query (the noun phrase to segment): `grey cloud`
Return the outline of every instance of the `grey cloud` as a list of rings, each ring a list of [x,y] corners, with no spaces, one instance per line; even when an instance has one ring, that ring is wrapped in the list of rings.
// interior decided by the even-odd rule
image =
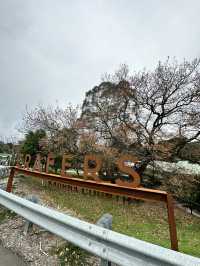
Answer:
[[[138,70],[145,67],[149,69],[155,66],[158,60],[165,60],[167,56],[176,56],[180,61],[184,58],[191,59],[200,55],[199,41],[200,41],[199,15],[200,1],[144,1],[130,1],[115,0],[89,1],[43,0],[39,1],[31,0],[7,0],[0,2],[0,112],[0,135],[15,134],[15,126],[18,122],[26,105],[35,106],[38,102],[46,104],[53,104],[56,100],[63,105],[68,102],[81,103],[85,92],[99,82],[102,73],[114,71],[120,63],[126,62],[132,70]]]

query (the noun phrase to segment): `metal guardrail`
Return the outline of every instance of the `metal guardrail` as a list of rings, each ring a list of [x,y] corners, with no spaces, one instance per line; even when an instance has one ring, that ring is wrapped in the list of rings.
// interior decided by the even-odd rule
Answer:
[[[22,216],[28,220],[61,237],[79,247],[101,258],[116,263],[117,265],[140,266],[149,265],[170,266],[174,265],[177,266],[200,266],[200,259],[155,245],[130,237],[118,233],[78,219],[40,205],[36,204],[10,193],[0,190],[0,204]]]
[[[141,187],[134,188],[130,187],[120,186],[115,184],[100,182],[93,180],[89,180],[74,178],[67,176],[62,176],[54,174],[51,174],[44,172],[33,171],[28,169],[20,168],[15,166],[11,168],[10,174],[7,185],[6,191],[11,193],[13,181],[16,174],[22,174],[26,176],[30,176],[53,182],[54,183],[58,182],[62,185],[69,185],[77,189],[80,188],[92,190],[113,195],[121,196],[125,196],[131,199],[138,199],[152,201],[156,201],[165,203],[166,205],[168,216],[169,231],[170,235],[171,247],[173,250],[178,251],[178,244],[176,226],[175,218],[174,213],[173,199],[171,195],[164,191],[149,189]]]

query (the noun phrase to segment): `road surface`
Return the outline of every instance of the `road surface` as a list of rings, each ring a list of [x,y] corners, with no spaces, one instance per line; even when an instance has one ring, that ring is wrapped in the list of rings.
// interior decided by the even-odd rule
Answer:
[[[10,251],[11,250],[6,249],[0,245],[0,266],[26,266],[26,265],[21,258],[16,255]]]

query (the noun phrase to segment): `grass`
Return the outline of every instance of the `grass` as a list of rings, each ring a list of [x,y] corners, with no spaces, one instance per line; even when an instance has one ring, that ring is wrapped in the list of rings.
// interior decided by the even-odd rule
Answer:
[[[60,246],[60,247],[53,250],[52,251],[53,256],[55,254],[57,255],[60,263],[60,266],[92,266],[92,264],[90,261],[90,254],[79,248],[69,243],[64,243],[64,244]]]
[[[12,218],[16,216],[16,213],[13,212],[7,209],[2,206],[0,206],[0,223],[4,222],[6,219]]]
[[[50,202],[54,202],[59,209],[69,209],[77,216],[84,220],[94,223],[105,213],[109,213],[113,215],[113,230],[149,242],[165,247],[170,248],[170,242],[168,224],[167,211],[164,204],[135,201],[130,204],[126,203],[124,204],[122,200],[117,201],[117,197],[108,197],[100,195],[92,195],[88,193],[82,194],[81,192],[69,191],[64,191],[58,188],[50,186],[41,186],[41,180],[29,177],[23,179],[22,182],[25,182],[29,187],[33,186],[45,195]],[[184,212],[184,211],[175,208],[175,214],[177,226],[179,245],[179,251],[185,253],[195,256],[200,257],[200,219]]]

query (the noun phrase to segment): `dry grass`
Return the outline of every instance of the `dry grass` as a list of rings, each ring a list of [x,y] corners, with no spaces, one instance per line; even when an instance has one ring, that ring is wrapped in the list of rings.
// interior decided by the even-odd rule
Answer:
[[[126,203],[123,203],[122,199],[119,200],[115,197],[111,197],[100,195],[70,191],[64,191],[55,187],[45,186],[41,186],[41,180],[27,177],[29,178],[23,178],[22,183],[29,187],[29,191],[34,187],[34,194],[37,191],[42,198],[52,206],[53,205],[60,210],[69,210],[76,216],[80,217],[85,220],[94,223],[105,213],[109,213],[113,215],[113,230],[143,240],[169,248],[170,246],[167,212],[164,204],[135,201],[130,204]],[[200,219],[190,215],[179,209],[175,209],[175,214],[177,225],[179,244],[180,251],[191,255],[200,257]]]

